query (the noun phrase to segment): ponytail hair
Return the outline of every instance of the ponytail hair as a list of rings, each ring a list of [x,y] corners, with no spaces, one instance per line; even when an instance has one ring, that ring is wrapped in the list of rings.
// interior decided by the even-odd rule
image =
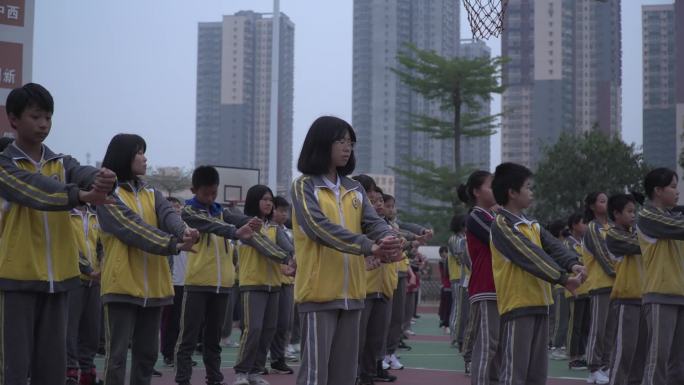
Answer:
[[[474,194],[474,190],[480,188],[488,177],[493,176],[489,171],[479,170],[472,173],[468,178],[466,184],[460,184],[457,189],[458,198],[467,205],[472,206],[474,205],[476,199]]]
[[[598,198],[601,194],[606,194],[600,191],[596,191],[588,194],[584,201],[584,222],[588,224],[590,222],[595,219],[595,214],[591,207],[593,205],[597,202]]]

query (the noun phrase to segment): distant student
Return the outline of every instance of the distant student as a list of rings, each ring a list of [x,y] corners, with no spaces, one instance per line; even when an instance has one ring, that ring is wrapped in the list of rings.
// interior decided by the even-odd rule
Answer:
[[[532,204],[531,178],[532,174],[526,167],[513,163],[504,163],[497,166],[492,184],[492,189],[497,202],[502,206],[491,228],[492,267],[498,298],[497,304],[503,325],[501,349],[503,357],[499,383],[506,385],[527,385],[546,384],[548,365],[548,308],[552,303],[552,284],[561,284],[573,293],[580,285],[585,272],[576,255],[570,252],[554,237],[537,222],[526,217],[523,212]],[[576,273],[577,277],[571,277],[568,273]]]
[[[220,337],[229,300],[230,291],[234,282],[235,268],[233,264],[233,245],[229,240],[234,239],[249,240],[261,226],[261,222],[257,219],[250,220],[246,217],[233,215],[215,201],[218,193],[219,175],[216,169],[210,166],[199,166],[192,173],[192,190],[194,197],[187,201],[181,215],[185,222],[200,232],[200,239],[193,252],[188,257],[185,275],[181,319],[181,325],[175,352],[176,367],[175,380],[179,385],[189,385],[192,374],[192,355],[201,336],[203,361],[206,369],[207,385],[221,385],[225,376],[221,373],[221,356]]]
[[[239,247],[239,285],[242,299],[244,328],[234,369],[236,373],[234,385],[268,385],[268,382],[261,377],[261,373],[265,368],[268,351],[276,332],[280,291],[282,287],[281,266],[290,262],[294,250],[287,236],[281,228],[272,222],[273,210],[273,193],[266,185],[254,185],[247,192],[244,211],[245,215],[261,220],[264,224],[251,241],[242,241]]]
[[[574,294],[566,290],[565,293],[568,303],[569,312],[568,331],[566,346],[566,350],[569,360],[568,366],[570,370],[587,370],[587,363],[584,358],[589,332],[591,318],[589,292],[589,285],[586,283],[576,290]],[[570,250],[576,253],[582,263],[582,246],[581,241],[586,231],[586,225],[584,222],[584,215],[579,212],[570,215],[568,219],[568,226],[570,233],[564,240],[565,246]]]
[[[490,228],[495,218],[493,210],[497,204],[492,191],[492,175],[489,171],[480,170],[472,173],[469,177],[465,185],[460,185],[458,189],[459,199],[471,208],[466,221],[466,238],[468,253],[470,257],[472,266],[472,274],[468,284],[468,290],[470,305],[470,314],[469,321],[474,338],[468,338],[463,350],[466,373],[472,372],[472,385],[487,385],[498,381],[501,361],[500,344],[501,323],[497,306],[497,297],[492,268],[492,256],[490,246]]]
[[[149,186],[140,178],[146,174],[146,144],[143,138],[134,134],[118,134],[111,139],[102,164],[116,173],[119,182],[114,194],[116,203],[98,206],[97,213],[102,232],[105,254],[101,280],[101,294],[104,305],[106,349],[104,378],[107,385],[123,385],[125,381],[127,356],[130,344],[132,358],[130,378],[131,385],[149,385],[158,354],[161,307],[172,303],[174,294],[167,256],[183,250],[190,251],[200,235],[195,229],[188,227],[162,193]]]
[[[648,328],[648,344],[643,385],[684,384],[684,299],[684,248],[681,241],[684,240],[684,216],[679,212],[673,211],[678,202],[678,175],[668,168],[658,168],[649,172],[644,179],[644,188],[648,201],[638,214],[637,223],[638,236],[643,259],[645,282],[643,287],[642,304]]]
[[[96,214],[85,205],[71,210],[71,222],[74,229],[79,250],[79,269],[81,273],[81,287],[70,292],[68,300],[69,313],[68,318],[67,341],[67,385],[95,385],[97,377],[96,368],[94,361],[99,342],[99,332],[101,311],[100,286],[101,263],[103,256],[103,249],[100,241],[99,230]]]
[[[174,292],[174,299],[172,304],[164,307],[162,313],[160,336],[161,342],[160,351],[162,355],[164,363],[167,367],[175,367],[175,349],[180,329],[185,277],[188,255],[184,250],[175,255],[169,256],[169,261]],[[172,197],[165,198],[170,202],[179,215],[182,213],[182,205],[179,199]]]
[[[587,361],[590,373],[587,383],[606,384],[610,381],[608,372],[615,333],[615,323],[617,319],[614,308],[610,302],[610,295],[615,277],[614,262],[611,258],[605,245],[605,234],[609,227],[607,203],[608,199],[607,194],[600,192],[592,192],[585,198],[585,216],[584,220],[587,224],[587,230],[583,239],[582,259],[586,266],[588,274],[587,281],[591,303],[591,322],[587,350]]]
[[[452,233],[448,240],[448,268],[452,291],[452,308],[450,316],[449,325],[451,332],[451,345],[458,345],[460,351],[462,347],[465,325],[467,322],[469,311],[469,303],[468,298],[466,277],[472,267],[470,259],[467,253],[467,242],[465,234],[465,226],[466,216],[461,214],[452,217],[450,224],[450,229]]]
[[[554,299],[554,303],[550,310],[549,316],[550,320],[550,346],[552,350],[550,358],[554,360],[564,360],[568,359],[566,345],[568,329],[569,315],[568,303],[565,294],[568,291],[563,287],[559,285],[555,285],[553,289]],[[565,220],[557,220],[550,223],[548,231],[562,243],[564,242],[564,232],[567,225]]]
[[[377,215],[360,185],[346,176],[354,171],[355,161],[353,150],[356,140],[355,132],[348,123],[338,118],[326,116],[315,120],[305,138],[298,162],[298,170],[304,174],[295,180],[292,187],[294,236],[297,253],[297,272],[295,280],[295,300],[298,304],[302,323],[302,361],[297,380],[297,385],[348,385],[354,383],[357,372],[360,318],[366,294],[366,265],[375,263],[378,258],[388,261],[400,251],[401,243],[389,225]]]
[[[81,287],[76,236],[68,211],[85,203],[98,204],[110,202],[107,196],[116,181],[116,175],[109,170],[83,166],[70,156],[54,152],[43,143],[51,131],[54,101],[47,89],[35,83],[29,83],[10,92],[6,100],[5,107],[9,124],[16,132],[16,140],[5,148],[0,157],[0,196],[3,200],[0,228],[0,309],[2,309],[0,341],[0,363],[3,385],[26,384],[29,375],[32,385],[64,384],[66,366],[67,302],[68,292]]]
[[[293,259],[291,263],[281,266],[281,288],[279,296],[278,313],[278,318],[276,332],[270,347],[271,373],[278,374],[292,374],[294,370],[286,364],[286,352],[287,346],[293,327],[294,315],[293,317],[294,305],[294,284],[295,264]],[[294,250],[293,238],[290,230],[284,225],[288,222],[290,214],[290,205],[286,198],[277,195],[274,199],[274,208],[272,222],[287,236],[283,240],[290,242],[289,249]]]
[[[606,245],[615,260],[616,277],[611,295],[611,300],[617,307],[618,319],[617,326],[618,330],[613,358],[610,371],[610,383],[617,385],[640,384],[643,377],[647,345],[647,332],[646,321],[641,305],[644,280],[641,251],[634,226],[636,217],[636,200],[632,194],[617,194],[610,197],[608,201],[608,214],[614,225],[606,233]]]

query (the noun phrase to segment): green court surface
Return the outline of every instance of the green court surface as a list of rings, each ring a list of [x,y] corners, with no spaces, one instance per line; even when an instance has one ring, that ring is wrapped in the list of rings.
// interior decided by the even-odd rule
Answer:
[[[392,372],[398,377],[397,383],[408,385],[460,385],[470,384],[470,378],[463,374],[464,366],[463,360],[456,348],[452,348],[449,343],[449,338],[438,326],[438,319],[435,308],[422,308],[423,312],[412,329],[417,334],[405,342],[413,348],[409,351],[401,349],[398,354],[406,369]],[[549,360],[549,383],[554,385],[577,384],[587,376],[587,371],[571,371],[567,369],[567,361],[555,361]],[[226,384],[232,384],[233,376],[233,367],[237,353],[237,348],[224,348],[222,355],[222,364]],[[153,379],[153,385],[169,385],[174,384],[174,369],[165,367],[160,356],[156,368],[162,373],[162,377]],[[295,375],[269,375],[263,377],[273,385],[288,385],[295,384]],[[201,356],[195,354],[194,359],[199,362],[194,371],[193,384],[204,384],[204,371]],[[96,362],[100,374],[103,367],[103,357],[97,357]],[[235,330],[233,337],[239,337],[239,330]],[[296,370],[299,363],[289,364]]]

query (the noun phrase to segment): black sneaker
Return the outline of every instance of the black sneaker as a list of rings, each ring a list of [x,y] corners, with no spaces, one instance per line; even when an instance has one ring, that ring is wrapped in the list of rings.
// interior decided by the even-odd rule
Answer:
[[[173,358],[171,357],[165,357],[163,360],[165,366],[169,367],[173,367],[175,366],[175,362]]]
[[[284,360],[278,360],[280,361],[272,362],[270,366],[271,368],[270,372],[274,374],[292,374],[294,373],[293,369],[286,364]]]
[[[378,361],[377,366],[377,374],[373,377],[372,381],[377,382],[393,382],[397,380],[397,377],[393,375],[389,374],[389,372],[382,367],[382,361]]]
[[[377,372],[377,373],[373,378],[374,383],[375,382],[395,382],[397,379],[397,377],[393,375],[389,374],[390,373],[386,370],[382,369]]]
[[[194,367],[198,365],[198,362],[194,360],[191,361],[191,366]]]
[[[264,375],[269,375],[269,370],[265,367],[258,369],[257,374]]]
[[[412,347],[408,345],[402,340],[401,340],[398,346],[398,349],[407,350],[411,351]]]
[[[373,379],[365,376],[361,376],[357,378],[356,385],[374,385]]]
[[[573,360],[568,363],[568,366],[570,370],[579,371],[588,369],[586,360]]]
[[[162,373],[157,370],[153,368],[152,371],[152,377],[161,377],[162,375]]]

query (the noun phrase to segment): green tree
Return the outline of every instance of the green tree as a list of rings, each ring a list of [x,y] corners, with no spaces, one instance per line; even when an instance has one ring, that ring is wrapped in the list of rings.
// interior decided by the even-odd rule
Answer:
[[[430,223],[436,230],[435,242],[445,241],[448,234],[448,224],[452,215],[463,208],[457,197],[456,187],[471,170],[462,166],[460,150],[462,137],[467,137],[492,135],[498,126],[496,122],[501,114],[485,115],[481,112],[483,103],[490,103],[492,93],[502,93],[504,89],[500,84],[502,58],[481,57],[472,59],[443,57],[433,51],[420,49],[413,45],[405,45],[406,49],[398,55],[399,68],[392,69],[403,83],[427,101],[436,103],[444,113],[439,116],[412,114],[410,130],[426,133],[435,139],[452,141],[454,150],[452,166],[448,167],[438,167],[433,162],[423,159],[407,159],[404,166],[395,167],[394,171],[408,180],[413,191],[422,198],[419,202],[409,202],[413,213],[401,213],[406,219]],[[443,118],[448,112],[450,119]]]
[[[638,152],[634,144],[628,145],[617,137],[609,137],[596,131],[579,135],[562,134],[557,143],[545,149],[544,156],[538,167],[534,177],[534,190],[535,202],[532,211],[536,218],[545,223],[558,219],[565,218],[582,207],[583,200],[588,193],[595,191],[602,191],[608,194],[629,191],[642,191],[641,182],[647,171],[647,167],[643,161],[642,154]]]

